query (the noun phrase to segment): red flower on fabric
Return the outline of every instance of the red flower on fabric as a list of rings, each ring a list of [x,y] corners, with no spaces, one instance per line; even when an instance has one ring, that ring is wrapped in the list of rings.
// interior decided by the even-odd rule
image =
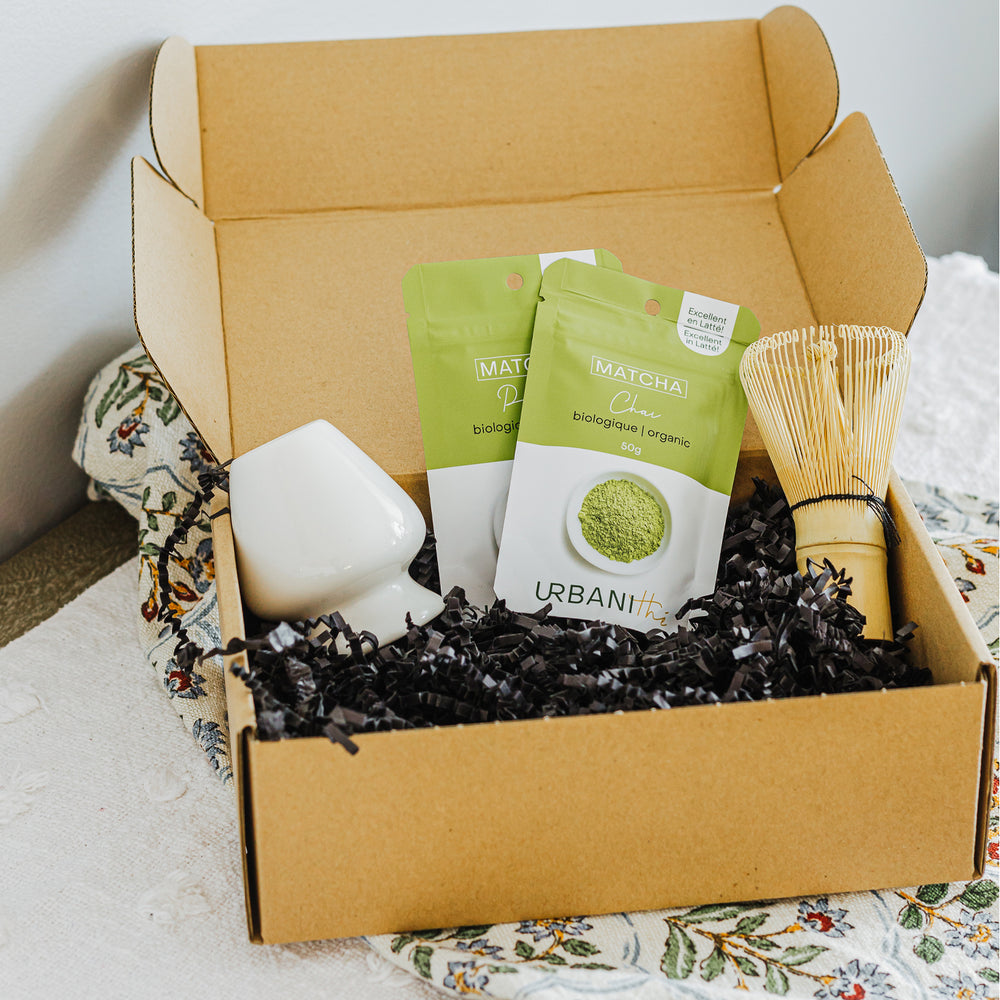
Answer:
[[[853,925],[846,922],[847,910],[830,907],[828,897],[821,897],[814,901],[804,900],[800,902],[798,912],[800,923],[805,925],[806,929],[834,937],[843,937],[846,931],[853,929]]]
[[[141,608],[141,613],[143,617],[147,622],[151,622],[156,616],[158,612],[158,607],[154,597],[151,595],[143,604]]]
[[[983,561],[980,559],[967,554],[965,564],[967,570],[978,575],[985,575],[985,567]]]
[[[169,672],[168,676],[168,680],[174,684],[173,690],[176,692],[181,692],[191,688],[191,677],[187,672],[180,670],[174,670]]]
[[[172,660],[166,665],[163,680],[164,685],[171,697],[178,697],[186,699],[195,699],[207,695],[204,686],[205,678],[191,670],[182,669],[176,665],[176,661]]]
[[[991,841],[988,846],[988,854],[991,860],[996,861],[1000,861],[1000,843],[997,841]]]
[[[149,427],[136,413],[124,419],[111,433],[107,439],[110,452],[120,452],[128,457],[132,457],[134,446],[144,447],[145,443],[141,436],[149,431]]]
[[[810,911],[804,916],[810,923],[816,925],[816,929],[822,932],[828,932],[834,925],[833,919],[824,914]]]
[[[888,981],[888,973],[880,972],[876,963],[866,963],[862,965],[858,959],[853,959],[847,966],[834,970],[832,982],[815,994],[818,1000],[863,1000],[868,997],[889,997],[893,995],[894,986]]]
[[[171,582],[171,589],[178,599],[189,602],[198,600],[198,595],[189,587],[183,583],[175,582]]]

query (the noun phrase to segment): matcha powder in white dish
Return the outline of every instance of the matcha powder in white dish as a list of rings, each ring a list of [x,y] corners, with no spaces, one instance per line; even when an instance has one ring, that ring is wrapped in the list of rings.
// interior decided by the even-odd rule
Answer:
[[[578,515],[583,537],[592,548],[602,555],[615,561],[629,563],[652,555],[659,547],[663,539],[665,528],[663,513],[657,501],[638,484],[626,479],[620,478],[606,480],[594,486],[586,495]]]

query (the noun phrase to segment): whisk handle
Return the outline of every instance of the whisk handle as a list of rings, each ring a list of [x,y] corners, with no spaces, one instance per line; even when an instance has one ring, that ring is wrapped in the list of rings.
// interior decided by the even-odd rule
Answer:
[[[852,596],[847,600],[867,618],[862,634],[868,639],[891,639],[893,635],[891,610],[887,574],[886,544],[883,523],[872,509],[861,500],[826,500],[793,510],[796,533],[796,555],[799,569],[804,572],[808,559],[820,565],[827,559],[838,569],[844,569],[846,576],[852,578]]]

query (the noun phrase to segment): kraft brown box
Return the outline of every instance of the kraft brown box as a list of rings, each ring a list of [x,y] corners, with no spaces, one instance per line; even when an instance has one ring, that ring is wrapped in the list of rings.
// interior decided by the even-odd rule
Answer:
[[[758,21],[327,43],[197,47],[173,37],[160,48],[151,86],[151,127],[162,174],[138,158],[133,171],[135,310],[141,341],[219,460],[226,460],[316,417],[326,418],[356,441],[429,509],[401,289],[401,277],[413,263],[584,246],[609,247],[632,274],[750,306],[767,332],[813,322],[882,324],[908,330],[924,293],[925,263],[865,117],[853,113],[834,131],[838,79],[822,32],[803,11],[782,6]],[[266,942],[961,880],[982,874],[997,679],[990,656],[897,478],[889,498],[904,541],[891,561],[895,617],[919,622],[912,653],[934,672],[935,685],[919,689],[362,735],[355,757],[323,739],[258,741],[252,700],[244,684],[227,675],[229,718],[244,850],[247,913],[251,938]],[[224,636],[242,634],[242,612],[230,525],[224,515],[214,521],[218,593]],[[771,469],[751,421],[744,438],[739,480]]]

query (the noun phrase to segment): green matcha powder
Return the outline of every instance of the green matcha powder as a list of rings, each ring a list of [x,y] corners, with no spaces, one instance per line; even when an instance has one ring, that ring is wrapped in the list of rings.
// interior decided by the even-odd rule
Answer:
[[[610,559],[620,562],[631,562],[649,556],[658,549],[665,531],[664,516],[659,504],[648,492],[635,483],[624,479],[610,479],[597,484],[585,496],[578,516],[584,538],[593,549]]]

